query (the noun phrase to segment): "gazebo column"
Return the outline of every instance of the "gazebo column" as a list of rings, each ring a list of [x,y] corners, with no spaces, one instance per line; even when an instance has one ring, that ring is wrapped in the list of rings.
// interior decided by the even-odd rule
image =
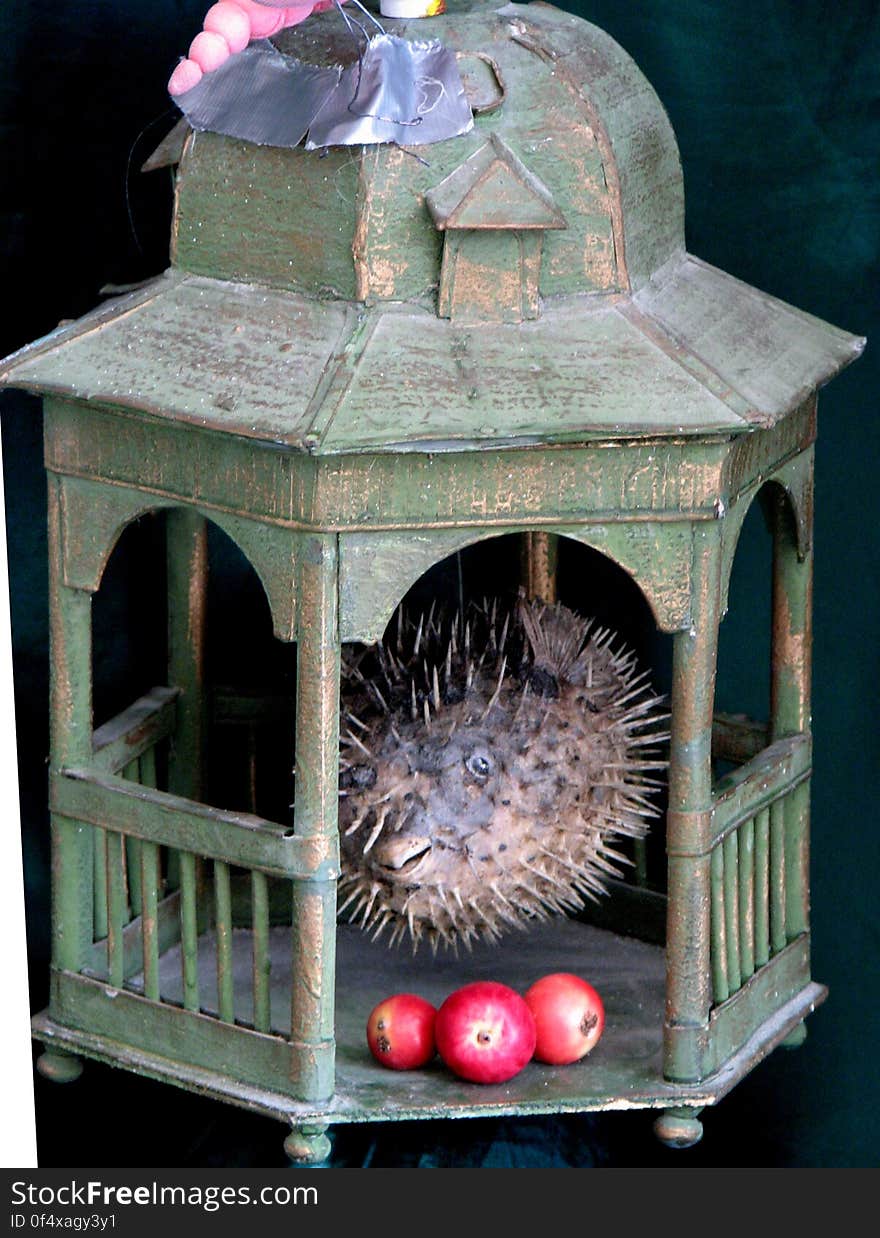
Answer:
[[[50,779],[63,768],[88,764],[92,750],[92,670],[91,593],[64,584],[63,515],[59,480],[50,473],[48,491],[49,608],[51,729],[50,734]],[[80,972],[89,962],[94,935],[95,865],[100,856],[94,827],[51,813],[52,884],[52,963],[54,970]],[[72,1081],[83,1069],[78,1057],[50,1048],[38,1060],[39,1073],[57,1082]]]
[[[191,508],[169,510],[166,517],[167,561],[169,683],[180,689],[173,752],[169,765],[169,791],[199,801],[203,793],[203,761],[205,720],[204,673],[205,619],[207,595],[207,521]]]
[[[174,739],[169,756],[168,791],[196,802],[203,799],[206,703],[204,693],[204,658],[208,568],[206,519],[191,508],[170,509],[166,517],[166,547],[168,615],[168,684],[181,689],[177,705]],[[183,964],[184,1008],[199,1010],[197,946],[198,934],[208,926],[209,914],[205,889],[204,863],[191,853],[172,851],[169,857],[168,886],[181,888],[181,949]]]
[[[771,721],[771,740],[799,734],[809,735],[811,728],[811,669],[813,560],[810,528],[805,531],[804,545],[799,549],[788,497],[780,490],[775,492],[771,516],[773,555],[772,580]],[[792,791],[785,804],[784,854],[785,929],[789,941],[809,928],[809,843],[810,783],[806,778]],[[790,1045],[801,1044],[807,1031],[802,1022],[785,1041]]]
[[[307,534],[302,538],[298,560],[297,587],[297,635],[296,763],[294,829],[296,836],[333,841],[338,825],[339,702],[341,657],[338,610],[338,552],[335,534]],[[335,1083],[335,1023],[336,878],[319,877],[294,880],[291,1028],[292,1071],[303,1100],[325,1100],[333,1094]],[[315,1163],[327,1158],[330,1148],[326,1124],[294,1128],[285,1143],[285,1150],[293,1163]]]
[[[553,605],[557,599],[558,536],[541,530],[527,532],[522,535],[521,550],[521,581],[527,597]]]
[[[695,526],[691,592],[691,626],[674,637],[668,815],[667,820],[668,894],[666,954],[666,1010],[664,1032],[664,1075],[672,1081],[695,1081],[701,1077],[711,999],[710,946],[710,845],[712,809],[711,752],[721,588],[721,524],[716,521]],[[679,1146],[699,1140],[702,1126],[691,1112],[675,1110],[658,1119],[656,1128],[659,1138]]]

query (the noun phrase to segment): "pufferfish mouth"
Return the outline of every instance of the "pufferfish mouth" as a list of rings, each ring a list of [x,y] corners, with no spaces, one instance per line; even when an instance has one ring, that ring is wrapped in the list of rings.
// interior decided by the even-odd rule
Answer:
[[[389,839],[377,856],[383,868],[388,869],[399,875],[412,875],[433,848],[431,838],[423,838]]]

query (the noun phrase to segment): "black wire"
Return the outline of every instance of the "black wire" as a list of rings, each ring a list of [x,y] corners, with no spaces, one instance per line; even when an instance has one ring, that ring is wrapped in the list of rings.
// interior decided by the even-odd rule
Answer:
[[[132,237],[141,258],[145,258],[145,252],[140,240],[135,223],[131,197],[131,184],[132,166],[135,152],[139,144],[147,133],[166,118],[175,114],[176,109],[172,107],[164,110],[161,114],[146,124],[135,137],[130,145],[126,162],[124,185],[124,194],[127,215]]]
[[[358,46],[357,61],[357,79],[354,93],[347,107],[348,112],[357,118],[374,119],[380,122],[408,127],[417,127],[423,123],[422,117],[406,120],[394,117],[387,117],[377,113],[356,110],[355,106],[360,92],[362,83],[364,55],[372,40],[363,24],[355,18],[344,11],[341,0],[335,0],[336,7],[346,24],[353,38],[356,38],[352,26],[357,27],[364,39],[366,46],[363,50]],[[364,9],[358,0],[352,0],[388,38],[386,31],[376,19]]]

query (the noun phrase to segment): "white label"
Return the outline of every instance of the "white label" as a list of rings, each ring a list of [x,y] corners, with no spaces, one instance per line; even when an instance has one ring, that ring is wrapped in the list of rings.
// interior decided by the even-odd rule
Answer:
[[[380,0],[380,11],[383,16],[395,18],[416,18],[436,16],[445,12],[445,0]]]

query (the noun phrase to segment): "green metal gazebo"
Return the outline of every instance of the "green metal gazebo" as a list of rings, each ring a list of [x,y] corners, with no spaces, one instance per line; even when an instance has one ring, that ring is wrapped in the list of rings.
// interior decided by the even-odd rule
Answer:
[[[177,169],[171,270],[2,362],[2,383],[42,394],[49,489],[51,633],[52,983],[50,1005],[32,1023],[46,1075],[71,1079],[88,1056],[277,1117],[291,1128],[286,1151],[303,1164],[326,1158],[328,1126],[375,1120],[640,1108],[656,1111],[659,1137],[682,1146],[700,1138],[699,1110],[718,1101],[777,1044],[795,1041],[826,990],[811,978],[808,862],[812,501],[817,389],[860,353],[862,342],[734,279],[685,252],[682,178],[674,134],[654,92],[625,52],[596,27],[547,5],[449,0],[447,15],[427,23],[385,22],[402,37],[438,37],[455,52],[476,120],[470,133],[425,147],[267,148],[206,132],[188,132]],[[522,537],[525,588],[552,599],[559,538],[590,546],[631,576],[673,647],[665,882],[650,889],[640,866],[609,895],[621,932],[566,918],[453,961],[391,951],[336,921],[340,655],[344,643],[378,641],[405,592],[433,566],[463,548],[511,532]],[[260,577],[278,640],[297,643],[293,821],[274,821],[204,803],[202,751],[211,699],[203,672],[207,522],[233,539]],[[505,1085],[467,1084],[434,1067],[399,1077],[371,1061],[362,1026],[373,1003],[404,986],[439,1001],[457,983],[490,975],[521,989],[544,970],[585,971],[605,996],[609,1022],[599,1048],[573,1067],[530,1066]],[[165,513],[170,662],[166,681],[96,730],[92,710],[92,600],[122,531],[148,513]],[[772,525],[772,700],[768,721],[714,716],[715,663],[732,562],[746,513],[760,495]],[[333,11],[284,34],[279,46],[313,64],[337,63],[353,54]],[[665,927],[658,942],[646,927],[659,908]]]

